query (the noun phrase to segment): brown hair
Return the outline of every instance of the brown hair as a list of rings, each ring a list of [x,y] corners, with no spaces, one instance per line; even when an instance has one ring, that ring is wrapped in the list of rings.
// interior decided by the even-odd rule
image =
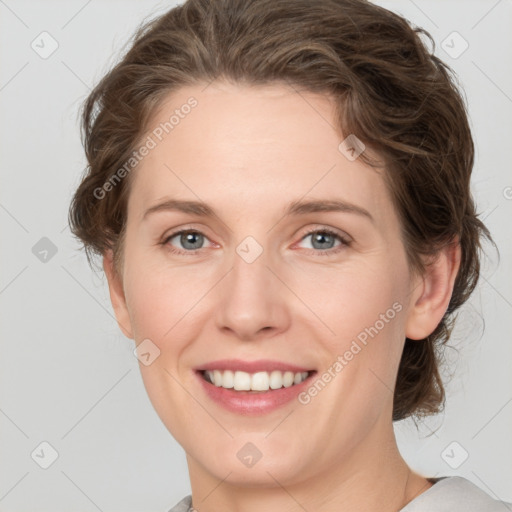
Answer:
[[[69,221],[73,234],[83,242],[89,262],[93,253],[100,255],[113,248],[117,269],[122,263],[122,252],[130,174],[100,198],[95,194],[129,158],[145,131],[152,114],[169,94],[183,86],[225,79],[240,84],[270,84],[279,80],[299,89],[334,97],[337,128],[346,135],[354,134],[383,160],[386,181],[401,221],[403,239],[411,269],[421,273],[427,271],[422,256],[433,256],[447,244],[460,241],[461,263],[447,312],[432,334],[422,341],[406,340],[395,386],[393,420],[436,413],[444,406],[445,394],[439,371],[439,351],[449,338],[453,324],[453,313],[468,299],[479,278],[481,238],[493,239],[477,216],[469,185],[475,151],[464,104],[450,68],[428,50],[421,37],[435,44],[425,30],[411,27],[404,18],[364,0],[189,0],[155,19],[142,24],[134,35],[130,47],[119,63],[100,81],[83,104],[82,135],[88,166],[70,206]],[[365,152],[361,156],[369,165],[376,165]]]

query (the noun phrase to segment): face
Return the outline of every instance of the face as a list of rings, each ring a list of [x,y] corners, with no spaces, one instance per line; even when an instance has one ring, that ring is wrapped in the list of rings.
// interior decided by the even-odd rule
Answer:
[[[228,482],[270,486],[269,473],[284,486],[340,470],[369,458],[391,435],[392,392],[405,336],[426,335],[431,326],[421,323],[418,305],[427,292],[423,281],[416,280],[410,273],[400,234],[400,224],[380,170],[373,169],[338,148],[344,138],[334,129],[333,105],[328,97],[296,91],[281,85],[251,87],[215,82],[208,86],[183,88],[169,97],[152,121],[149,134],[156,143],[133,172],[129,199],[123,269],[119,280],[108,273],[113,304],[123,332],[150,352],[140,367],[147,392],[163,423],[186,451],[191,475],[218,482],[229,474]],[[201,371],[206,368],[247,372],[233,375],[240,390],[221,388],[205,380]],[[168,134],[160,128],[177,109],[181,114]],[[265,387],[273,381],[276,388],[261,392],[243,390],[248,382]],[[277,369],[292,372],[295,384],[280,381]],[[216,372],[214,378],[229,386],[230,373]],[[196,101],[194,108],[182,108],[192,96]],[[190,202],[207,204],[202,209]],[[264,361],[252,367],[243,364]]]

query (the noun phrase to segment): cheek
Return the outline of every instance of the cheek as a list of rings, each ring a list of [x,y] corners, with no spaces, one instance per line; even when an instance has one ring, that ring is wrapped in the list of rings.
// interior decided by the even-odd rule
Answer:
[[[310,293],[315,294],[311,298],[324,322],[329,326],[334,335],[323,337],[328,353],[333,354],[331,364],[336,361],[337,356],[343,356],[343,377],[353,382],[355,378],[364,386],[369,385],[368,391],[380,378],[389,388],[393,386],[405,336],[406,312],[407,269],[406,262],[402,254],[398,252],[394,258],[376,258],[363,264],[359,262],[336,273],[330,272],[323,281],[328,292],[319,293],[319,288],[309,287]],[[370,368],[375,375],[368,375]]]
[[[322,403],[332,404],[333,413],[328,413],[329,419],[336,431],[345,432],[341,442],[349,443],[371,427],[377,419],[392,403],[397,370],[403,345],[405,316],[405,308],[399,284],[389,274],[368,272],[351,277],[347,274],[336,283],[332,283],[333,295],[321,307],[322,318],[334,331],[335,335],[323,335],[322,342],[327,355],[320,379],[328,384],[316,383],[319,398],[314,398],[317,392],[311,389],[311,399],[314,407],[321,408]]]
[[[126,263],[125,282],[126,301],[132,323],[132,327],[135,339],[139,340],[149,338],[162,349],[167,341],[172,340],[172,344],[175,349],[179,349],[179,338],[193,335],[192,331],[199,327],[195,319],[201,312],[203,299],[216,281],[213,271],[208,274],[208,269],[195,266],[165,264],[161,258],[155,258],[143,252],[132,251]]]
[[[176,410],[185,411],[190,407],[190,396],[179,381],[190,376],[181,374],[180,369],[182,356],[192,340],[198,337],[202,322],[198,321],[197,315],[201,308],[198,302],[206,293],[208,280],[191,274],[182,268],[156,268],[147,264],[148,260],[134,252],[127,268],[125,293],[135,339],[138,343],[146,339],[151,340],[159,349],[158,357],[148,366],[140,365],[141,374],[148,395],[155,409],[165,424],[172,428],[171,432],[178,438],[186,437],[184,432],[175,431],[179,426],[175,420],[171,421],[170,411]],[[142,269],[136,272],[129,271],[129,267]],[[138,259],[142,264],[137,264]]]
[[[300,279],[296,282],[305,298],[314,306],[316,312],[334,332],[333,340],[340,339],[355,338],[367,328],[376,325],[378,331],[391,331],[390,324],[398,325],[402,319],[397,310],[403,310],[405,279],[400,279],[400,265],[390,265],[385,261],[358,262],[335,269],[331,268],[316,270],[314,278]]]
[[[163,339],[173,331],[174,327],[186,313],[184,306],[189,302],[186,296],[190,294],[189,288],[179,278],[178,273],[173,280],[170,273],[153,273],[147,271],[139,273],[131,278],[126,288],[126,297],[135,340],[149,338],[159,346],[163,343]]]

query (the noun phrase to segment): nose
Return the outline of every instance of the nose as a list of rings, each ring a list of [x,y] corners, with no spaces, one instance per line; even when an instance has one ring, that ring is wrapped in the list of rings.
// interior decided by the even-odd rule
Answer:
[[[281,280],[276,277],[278,273],[275,268],[269,266],[270,261],[265,251],[255,261],[249,262],[237,253],[233,257],[231,270],[216,288],[217,297],[215,314],[217,327],[225,333],[229,333],[241,340],[248,341],[271,337],[288,329],[290,322],[290,312],[287,303],[289,299],[289,292]]]

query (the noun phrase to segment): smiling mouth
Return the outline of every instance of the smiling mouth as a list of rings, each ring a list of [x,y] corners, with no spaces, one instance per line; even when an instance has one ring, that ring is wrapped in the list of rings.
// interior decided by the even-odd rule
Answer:
[[[215,386],[234,391],[250,393],[264,393],[294,386],[302,383],[313,375],[316,371],[314,370],[302,372],[281,371],[277,370],[270,372],[263,371],[252,373],[242,371],[220,370],[198,370],[204,380]]]

